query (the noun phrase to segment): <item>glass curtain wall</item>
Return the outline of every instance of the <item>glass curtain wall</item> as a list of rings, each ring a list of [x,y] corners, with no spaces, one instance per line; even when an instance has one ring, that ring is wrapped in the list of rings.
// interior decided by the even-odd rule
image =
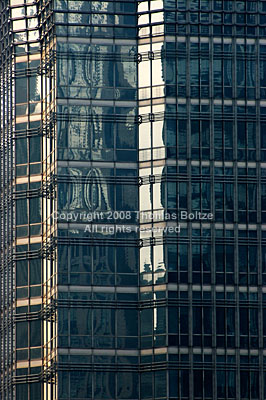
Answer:
[[[0,45],[4,54],[1,54],[0,78],[1,76],[0,93],[1,104],[0,108],[0,187],[1,194],[0,213],[1,232],[0,249],[0,270],[1,282],[0,286],[1,302],[0,337],[1,345],[0,350],[1,387],[0,396],[4,398],[11,398],[13,395],[12,386],[8,384],[11,380],[13,376],[12,366],[13,358],[13,340],[14,330],[12,324],[6,323],[12,320],[14,312],[13,307],[14,297],[13,290],[14,284],[12,255],[14,251],[12,244],[13,236],[13,229],[14,223],[13,219],[12,198],[12,179],[14,176],[13,170],[12,133],[12,120],[13,116],[12,101],[12,75],[13,67],[11,45],[11,41],[8,35],[8,23],[10,15],[7,6],[7,2],[1,2],[0,8],[2,23],[2,28],[0,34]]]
[[[45,103],[44,124],[51,136],[43,141],[44,162],[46,186],[55,185],[55,198],[45,198],[43,202],[45,225],[45,244],[51,255],[44,262],[44,287],[46,307],[51,313],[44,326],[44,371],[47,377],[44,387],[44,399],[92,399],[139,398],[138,379],[139,354],[138,349],[138,276],[139,244],[137,227],[138,193],[138,160],[137,78],[136,3],[132,1],[56,1],[43,4],[41,13],[42,31],[43,93]]]
[[[198,0],[97,1],[60,0],[7,0],[1,2],[1,86],[1,148],[1,399],[80,399],[183,400],[264,399],[266,324],[265,300],[266,268],[266,143],[265,138],[266,118],[266,12],[265,1]]]
[[[140,250],[140,319],[141,347],[141,399],[264,399],[263,361],[264,353],[262,349],[263,335],[264,264],[265,184],[264,126],[265,96],[264,89],[265,1],[152,0],[138,2],[138,45],[139,143],[140,207],[140,223],[143,246]]]
[[[42,342],[43,344],[41,311],[42,307],[42,212],[41,199],[44,194],[42,182],[41,121],[41,97],[40,52],[37,9],[36,3],[32,1],[12,0],[1,2],[1,197],[1,395],[2,399],[22,398],[41,398]]]

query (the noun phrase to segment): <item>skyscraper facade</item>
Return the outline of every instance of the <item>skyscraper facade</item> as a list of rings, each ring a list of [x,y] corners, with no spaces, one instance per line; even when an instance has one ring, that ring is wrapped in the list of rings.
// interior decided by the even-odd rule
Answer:
[[[1,15],[0,44],[1,48],[0,83],[1,254],[1,379],[0,398],[4,400],[74,400],[99,399],[162,400],[265,399],[266,289],[266,1],[196,0],[99,1],[55,0],[3,0],[0,5]]]

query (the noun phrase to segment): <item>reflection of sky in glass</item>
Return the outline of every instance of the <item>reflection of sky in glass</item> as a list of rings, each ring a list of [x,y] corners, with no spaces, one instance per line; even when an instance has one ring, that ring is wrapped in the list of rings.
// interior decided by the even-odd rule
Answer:
[[[140,211],[150,210],[151,208],[151,192],[150,185],[142,185],[140,188]]]
[[[144,12],[148,11],[148,1],[142,1],[144,2],[139,2],[138,7],[138,12]]]
[[[164,6],[163,2],[164,4],[163,0],[152,0],[150,3],[150,9],[153,10],[163,9]]]

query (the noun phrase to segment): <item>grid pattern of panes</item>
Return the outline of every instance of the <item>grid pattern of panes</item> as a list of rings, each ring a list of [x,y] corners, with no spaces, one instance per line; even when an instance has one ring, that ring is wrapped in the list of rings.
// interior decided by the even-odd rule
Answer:
[[[16,327],[1,335],[1,358],[3,374],[1,393],[3,399],[13,399],[12,384],[16,384],[16,397],[22,400],[37,399],[99,399],[161,400],[264,399],[265,395],[266,294],[266,180],[266,143],[265,139],[266,89],[266,32],[266,1],[191,0],[108,1],[41,0],[36,3],[28,0],[9,0],[1,3],[2,44],[1,89],[1,116],[2,169],[1,192],[2,211],[10,192],[16,206],[16,241],[10,246],[12,209],[1,217],[2,246],[1,295],[1,318],[4,329],[10,316]],[[16,181],[12,181],[11,132],[15,147]],[[11,308],[13,283],[16,288],[16,304]],[[12,40],[14,45],[12,63],[8,59]],[[191,217],[196,211],[204,213],[204,219]],[[7,263],[14,248],[13,264]],[[14,102],[13,110],[8,96],[12,93]],[[213,219],[205,219],[210,212]]]
[[[13,360],[13,341],[14,329],[12,324],[8,324],[7,321],[12,320],[14,313],[13,307],[14,295],[13,291],[14,279],[13,272],[13,229],[14,223],[13,219],[12,186],[13,171],[12,130],[13,111],[12,106],[12,73],[13,67],[11,47],[11,40],[8,30],[9,13],[6,2],[1,2],[0,7],[1,18],[0,45],[3,52],[0,57],[0,97],[1,101],[0,110],[0,188],[1,195],[0,200],[0,230],[0,293],[1,299],[0,303],[1,307],[0,326],[0,359],[1,381],[0,396],[4,399],[13,397],[13,392],[12,388],[9,384],[13,376],[12,366]]]
[[[48,85],[56,88],[56,107],[46,108],[46,127],[51,122],[54,126],[56,142],[56,170],[47,170],[47,183],[53,180],[52,174],[56,174],[56,200],[44,207],[47,211],[46,240],[53,256],[45,264],[47,304],[46,308],[55,308],[55,319],[47,322],[44,329],[47,345],[45,349],[47,360],[45,369],[49,375],[44,391],[44,399],[97,398],[139,398],[138,377],[139,360],[138,303],[138,269],[139,247],[136,212],[138,208],[137,129],[137,73],[136,8],[135,2],[54,1],[42,2],[41,15],[44,42],[42,58],[44,62],[43,69],[51,71]],[[53,25],[53,34],[49,35],[46,29]],[[49,218],[54,210],[54,219]]]
[[[264,118],[265,110],[264,37],[265,2],[180,0],[151,1],[138,2],[139,47],[138,65],[139,121],[139,174],[142,180],[140,188],[141,236],[144,245],[140,250],[140,300],[143,307],[140,311],[141,349],[141,368],[156,365],[157,371],[141,373],[141,399],[265,399],[263,353],[262,347],[265,321],[263,317],[265,251],[265,182]],[[204,220],[194,214],[201,211]],[[205,217],[212,213],[214,218]]]
[[[240,37],[263,37],[265,34],[265,12],[266,10],[264,1],[251,0],[247,1],[223,0],[167,0],[163,1],[157,0],[151,0],[150,2],[146,1],[139,2],[140,7],[139,11],[147,14],[141,16],[139,21],[141,25],[141,37],[152,35],[160,34],[160,30],[159,26],[165,21],[165,33],[172,35],[178,34],[179,35],[201,35],[206,36],[213,35],[229,37],[235,36]],[[147,13],[152,10],[150,17]],[[162,13],[164,20],[160,15]]]
[[[34,1],[11,0],[1,2],[1,66],[3,73],[1,81],[1,124],[2,142],[1,149],[5,149],[1,158],[2,162],[1,171],[4,179],[1,179],[2,224],[1,247],[2,284],[1,297],[1,319],[3,326],[1,353],[1,399],[24,398],[41,398],[42,345],[43,341],[42,330],[42,264],[41,255],[42,214],[41,199],[44,194],[41,175],[42,170],[41,137],[41,89],[40,64],[40,48],[38,27],[37,6]],[[7,226],[11,233],[5,231]]]

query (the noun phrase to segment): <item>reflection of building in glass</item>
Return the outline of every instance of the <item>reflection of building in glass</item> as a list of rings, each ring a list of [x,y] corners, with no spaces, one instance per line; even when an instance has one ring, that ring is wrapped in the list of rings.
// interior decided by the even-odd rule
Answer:
[[[0,113],[1,161],[1,399],[37,400],[90,399],[172,400],[261,399],[266,398],[264,369],[266,326],[264,303],[266,279],[265,233],[266,229],[266,135],[266,80],[265,1],[195,0],[100,1],[54,0],[5,0],[0,2],[1,18]],[[181,211],[195,215],[213,214],[213,219],[180,220]],[[95,212],[101,216],[89,222],[81,216]],[[115,230],[114,226],[130,226],[130,231]],[[180,233],[173,230],[180,223]]]

